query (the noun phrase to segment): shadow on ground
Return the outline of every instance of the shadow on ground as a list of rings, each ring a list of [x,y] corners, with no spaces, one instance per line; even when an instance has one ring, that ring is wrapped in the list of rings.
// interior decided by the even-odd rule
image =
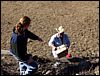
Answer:
[[[91,58],[87,57],[78,58],[80,57],[74,57],[70,59],[66,59],[66,60],[64,63],[62,60],[61,64],[62,65],[60,65],[56,68],[53,67],[52,65],[53,65],[55,61],[51,61],[47,59],[43,58],[39,58],[36,56],[35,56],[32,58],[40,64],[38,65],[40,65],[38,74],[41,75],[76,75],[77,74],[84,75],[88,74],[86,75],[90,75],[92,69],[93,71],[95,68],[95,67],[99,66],[99,62],[96,62],[92,63],[89,59]],[[96,59],[100,57],[92,57],[92,59]],[[96,74],[91,73],[94,75]]]

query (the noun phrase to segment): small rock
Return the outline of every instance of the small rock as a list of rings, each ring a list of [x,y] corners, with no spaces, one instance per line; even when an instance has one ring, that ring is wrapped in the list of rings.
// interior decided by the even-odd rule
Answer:
[[[52,72],[49,70],[44,74],[47,75]]]
[[[98,75],[99,75],[99,67],[96,67],[95,70],[95,74]]]
[[[80,75],[78,74],[76,73],[76,75]]]
[[[97,62],[99,62],[99,59],[94,60]]]
[[[95,74],[98,75],[99,75],[99,71],[95,71]]]
[[[3,55],[1,59],[5,59],[5,57]]]
[[[11,24],[9,21],[8,24]]]

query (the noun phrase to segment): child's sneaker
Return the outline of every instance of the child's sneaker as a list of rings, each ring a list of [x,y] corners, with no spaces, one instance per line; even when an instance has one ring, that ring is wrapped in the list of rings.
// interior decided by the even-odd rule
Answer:
[[[62,63],[60,61],[56,61],[56,63],[52,66],[55,68],[56,68]]]

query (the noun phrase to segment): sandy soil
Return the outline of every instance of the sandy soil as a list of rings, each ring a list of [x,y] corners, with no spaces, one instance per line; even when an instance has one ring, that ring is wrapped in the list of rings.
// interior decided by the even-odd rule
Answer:
[[[37,41],[30,40],[28,43],[28,50],[33,56],[36,55],[39,57],[41,57],[52,60],[54,58],[50,55],[51,53],[51,49],[48,45],[48,42],[51,36],[56,32],[54,28],[58,27],[61,25],[65,27],[65,32],[69,37],[71,42],[71,46],[69,50],[73,56],[78,55],[81,57],[96,58],[99,57],[99,1],[44,1],[46,2],[42,1],[1,1],[1,49],[9,49],[10,43],[9,45],[13,26],[14,26],[23,15],[26,15],[30,17],[32,21],[30,26],[29,29],[31,31],[35,34],[41,37],[47,43],[43,44]],[[7,56],[4,56],[8,59],[4,60],[4,61],[8,62],[13,60],[11,57]],[[6,69],[9,66],[5,66]],[[98,66],[94,66],[98,68],[99,64]],[[4,67],[3,65],[4,63],[1,65]],[[9,64],[9,65],[13,67],[13,66]],[[17,64],[15,64],[16,66],[17,68]],[[14,69],[16,70],[15,67]],[[5,59],[4,57],[3,59]],[[11,58],[11,60],[9,59]],[[93,59],[95,60],[97,59]]]

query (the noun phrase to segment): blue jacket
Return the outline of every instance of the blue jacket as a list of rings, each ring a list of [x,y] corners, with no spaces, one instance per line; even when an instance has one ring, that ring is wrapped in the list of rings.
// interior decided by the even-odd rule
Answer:
[[[10,42],[10,52],[12,53],[21,60],[26,61],[28,59],[27,54],[27,42],[28,38],[35,40],[38,40],[39,37],[27,30],[25,30],[25,34],[21,35],[18,35],[15,31],[15,26],[13,30],[13,31]]]
[[[63,38],[63,43],[60,38],[59,36],[58,38],[58,33],[54,34],[50,39],[48,44],[49,44],[50,47],[53,43],[56,47],[63,45],[61,44],[66,44],[69,49],[70,46],[70,41],[68,36],[66,36],[68,35],[64,33]]]

